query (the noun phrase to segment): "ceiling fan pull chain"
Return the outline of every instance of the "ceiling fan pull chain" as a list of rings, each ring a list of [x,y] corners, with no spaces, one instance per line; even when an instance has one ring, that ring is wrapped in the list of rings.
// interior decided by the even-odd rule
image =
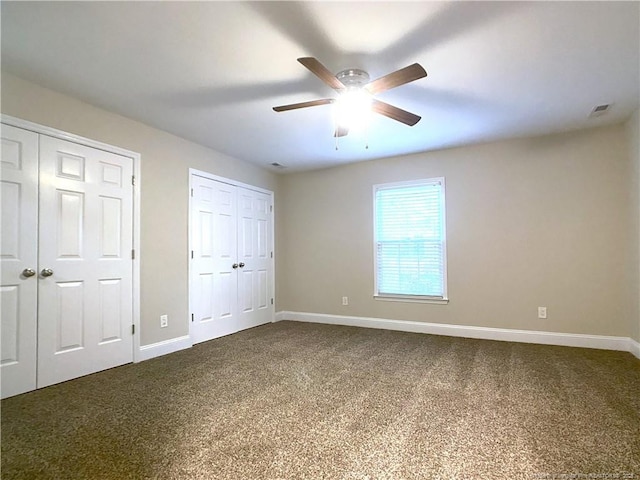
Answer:
[[[335,138],[335,150],[338,151],[339,147],[338,149],[338,145],[339,137],[337,136],[333,137]]]

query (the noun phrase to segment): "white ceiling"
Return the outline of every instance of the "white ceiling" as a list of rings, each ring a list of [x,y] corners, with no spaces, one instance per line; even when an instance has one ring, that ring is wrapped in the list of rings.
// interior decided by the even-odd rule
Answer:
[[[338,164],[480,142],[583,128],[622,121],[638,108],[640,92],[640,2],[146,2],[1,2],[2,70],[264,167],[275,161],[288,167],[284,172],[326,167]],[[330,105],[277,113],[272,106],[335,96],[334,92],[295,60],[304,56],[314,56],[334,73],[346,68],[364,68],[373,79],[418,61],[428,71],[428,77],[380,94],[377,98],[422,116],[417,126],[409,127],[382,116],[376,116],[368,131],[368,150],[363,137],[354,134],[341,139],[336,152]],[[610,113],[597,118],[587,117],[595,105],[613,103]]]

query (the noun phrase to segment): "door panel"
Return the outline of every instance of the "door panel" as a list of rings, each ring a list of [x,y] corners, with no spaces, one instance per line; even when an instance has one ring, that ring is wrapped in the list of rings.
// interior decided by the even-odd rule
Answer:
[[[237,287],[236,270],[232,267],[236,260],[236,200],[234,187],[197,176],[192,176],[193,196],[191,210],[191,220],[193,260],[191,265],[192,279],[191,286],[193,322],[191,332],[194,344],[237,331],[235,326],[237,314]]]
[[[1,270],[0,298],[1,304],[1,323],[0,327],[1,347],[0,369],[2,398],[33,390],[36,386],[36,340],[37,318],[37,276],[26,277],[22,272],[28,268],[37,270],[38,147],[38,134],[6,125],[2,125],[1,131],[2,143],[0,159],[1,163],[1,197],[2,201],[0,254]]]
[[[99,281],[99,303],[101,334],[99,344],[116,341],[124,337],[123,326],[120,320],[120,313],[118,308],[119,302],[125,292],[122,291],[122,279],[103,279]]]
[[[133,358],[132,326],[132,262],[130,254],[132,247],[132,185],[126,180],[132,177],[133,160],[129,158],[42,135],[40,139],[40,176],[39,245],[40,269],[52,269],[52,276],[40,275],[38,303],[39,308],[38,349],[38,388],[130,362]]]
[[[271,250],[270,213],[270,195],[245,188],[238,187],[238,194],[241,199],[241,205],[239,229],[239,236],[242,240],[239,246],[238,255],[240,262],[244,263],[239,280],[239,295],[238,302],[242,306],[240,314],[239,323],[244,329],[269,322],[272,318],[272,310],[270,302],[271,290],[269,269],[272,263],[270,255]]]
[[[18,343],[20,327],[18,319],[20,293],[19,286],[15,285],[0,286],[0,300],[2,307],[2,361],[1,366],[6,366],[15,364],[18,360],[18,354],[19,350]]]
[[[199,322],[208,322],[213,320],[213,273],[199,273],[198,278],[199,282],[197,290],[200,297],[198,313],[201,314],[197,317]]]
[[[237,263],[237,200],[234,186],[208,180],[214,192],[213,199],[213,232],[211,249],[213,253],[214,270],[213,285],[213,299],[214,323],[215,327],[212,333],[214,338],[236,332],[237,314],[238,310],[237,301],[237,268],[232,267]]]
[[[214,274],[213,251],[213,187],[205,182],[199,181],[192,184],[193,192],[191,210],[191,240],[192,244],[191,295],[192,326],[191,331],[194,343],[203,342],[214,328],[213,299],[213,280]]]
[[[253,273],[251,270],[247,270],[243,269],[240,273],[239,286],[240,284],[239,300],[241,303],[241,312],[245,314],[254,310],[254,306],[253,299],[254,301],[253,288]]]
[[[57,190],[56,209],[59,214],[57,225],[57,245],[58,249],[57,258],[82,258],[83,227],[84,207],[84,194],[81,192],[76,192]]]
[[[80,281],[74,282],[56,282],[57,291],[55,296],[56,304],[48,306],[59,313],[55,316],[56,329],[55,327],[56,338],[54,354],[60,353],[84,348],[84,310],[83,306],[84,300],[84,282]]]
[[[268,308],[269,302],[269,287],[268,283],[269,279],[268,272],[265,270],[259,270],[257,276],[258,291],[257,302],[257,308],[261,309]]]
[[[121,249],[122,245],[120,239],[122,235],[122,200],[118,198],[99,196],[101,216],[100,248],[99,255],[102,259],[110,258],[120,258],[122,255]]]

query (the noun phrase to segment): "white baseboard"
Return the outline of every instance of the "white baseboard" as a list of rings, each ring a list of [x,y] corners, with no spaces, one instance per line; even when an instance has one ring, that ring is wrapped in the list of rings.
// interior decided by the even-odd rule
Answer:
[[[191,337],[187,335],[147,345],[141,346],[136,361],[137,362],[146,360],[192,347]]]
[[[572,334],[538,331],[520,330],[484,327],[468,326],[373,318],[297,312],[281,311],[276,314],[276,321],[287,320],[361,327],[394,330],[408,332],[481,339],[564,346],[623,351],[629,351],[640,359],[640,344],[629,338],[625,337]]]

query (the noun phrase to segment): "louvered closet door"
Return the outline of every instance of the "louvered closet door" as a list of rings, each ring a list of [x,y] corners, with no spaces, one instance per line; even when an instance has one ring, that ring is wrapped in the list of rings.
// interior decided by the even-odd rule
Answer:
[[[0,370],[2,398],[26,392],[36,388],[36,360],[37,292],[38,278],[35,274],[37,266],[38,164],[38,134],[6,125],[2,125],[1,174],[1,225],[2,229],[0,246],[1,272],[0,300],[1,304],[1,357]]]
[[[40,135],[39,269],[38,388],[126,363],[133,360],[132,335],[132,184],[132,159],[65,141]]]

